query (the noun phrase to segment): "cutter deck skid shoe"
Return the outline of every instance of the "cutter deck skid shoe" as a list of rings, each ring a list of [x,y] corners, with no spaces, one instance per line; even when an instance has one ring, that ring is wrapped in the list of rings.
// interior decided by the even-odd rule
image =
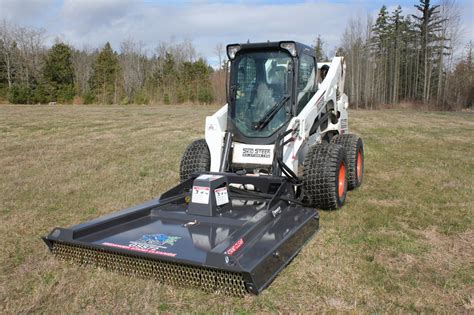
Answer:
[[[348,99],[344,91],[345,63],[343,57],[336,57],[330,62],[317,62],[313,49],[303,44],[290,41],[236,44],[226,46],[230,69],[226,82],[227,104],[205,120],[205,138],[194,141],[186,149],[180,163],[180,184],[165,193],[158,199],[65,229],[57,227],[43,240],[57,257],[81,264],[98,266],[129,275],[157,279],[161,282],[202,288],[208,291],[236,295],[261,292],[292,259],[319,228],[319,217],[316,209],[335,210],[343,206],[349,190],[359,187],[362,183],[364,164],[364,151],[362,139],[349,133],[348,116]]]

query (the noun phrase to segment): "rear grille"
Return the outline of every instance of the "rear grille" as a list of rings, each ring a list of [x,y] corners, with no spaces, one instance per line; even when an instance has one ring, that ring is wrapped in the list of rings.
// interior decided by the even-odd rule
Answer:
[[[212,292],[236,296],[243,296],[247,293],[242,274],[233,272],[221,271],[203,267],[198,267],[189,265],[156,260],[130,255],[88,248],[80,246],[54,242],[51,251],[59,260],[66,260],[81,265],[90,265],[117,272],[124,275],[156,280],[162,283],[180,286],[200,288],[207,292]]]

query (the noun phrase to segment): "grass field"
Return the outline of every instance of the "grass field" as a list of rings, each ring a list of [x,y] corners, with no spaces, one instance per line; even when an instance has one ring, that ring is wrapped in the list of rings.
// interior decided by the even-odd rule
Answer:
[[[239,313],[350,310],[361,312],[421,312],[474,313],[474,115],[465,113],[428,113],[409,111],[351,111],[350,128],[364,138],[366,149],[365,182],[361,188],[350,193],[345,208],[335,212],[321,212],[321,231],[262,294],[241,299],[208,294],[195,290],[162,285],[154,281],[125,277],[102,270],[75,266],[54,260],[40,238],[56,226],[69,226],[155,197],[177,183],[179,158],[190,141],[203,135],[204,118],[217,108],[194,106],[125,107],[52,106],[1,106],[0,111],[0,307],[0,313],[36,312],[47,313],[98,313],[176,311],[207,313],[229,311]]]

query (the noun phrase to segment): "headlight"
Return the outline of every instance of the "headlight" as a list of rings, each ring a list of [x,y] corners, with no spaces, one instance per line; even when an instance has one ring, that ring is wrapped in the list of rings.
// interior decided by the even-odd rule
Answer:
[[[280,42],[280,47],[287,50],[292,56],[296,56],[296,46],[294,42],[282,42],[281,44]]]
[[[228,45],[227,48],[227,54],[229,59],[232,60],[235,58],[237,52],[241,49],[240,45],[236,45],[238,44],[234,45]]]

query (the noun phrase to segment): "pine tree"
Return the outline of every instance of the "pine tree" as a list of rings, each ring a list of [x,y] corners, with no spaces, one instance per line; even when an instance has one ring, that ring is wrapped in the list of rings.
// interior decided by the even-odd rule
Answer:
[[[401,40],[403,24],[404,17],[401,15],[402,11],[401,6],[398,6],[393,12],[389,19],[390,27],[390,32],[389,36],[390,40],[390,54],[392,62],[390,70],[391,68],[389,79],[389,86],[391,86],[391,93],[390,103],[397,103],[399,98],[400,72],[400,52]]]
[[[375,66],[377,70],[375,74],[375,96],[378,103],[388,103],[388,92],[387,75],[390,71],[388,66],[390,57],[388,48],[389,46],[390,28],[387,8],[384,4],[380,10],[375,24],[372,30],[373,35],[372,40],[372,51],[375,58]]]
[[[374,35],[373,34],[372,41],[374,50],[377,55],[383,55],[386,51],[387,45],[387,40],[389,36],[389,23],[387,7],[383,5],[380,10],[375,24],[372,30]]]
[[[163,102],[168,105],[170,102],[175,101],[176,87],[176,79],[178,74],[175,59],[171,53],[166,53],[163,68],[163,72],[161,78],[161,83],[163,91]]]
[[[70,47],[63,43],[57,43],[49,50],[45,60],[45,64],[43,68],[43,76],[41,82],[36,91],[36,96],[38,100],[44,102],[53,101],[64,102],[71,101],[74,96],[74,71],[71,58],[72,56],[72,51]]]
[[[316,57],[316,61],[319,62],[327,60],[327,56],[325,54],[323,46],[324,46],[324,42],[321,37],[321,35],[317,35],[319,36],[317,37],[313,48],[314,48]]]
[[[121,71],[117,55],[112,49],[108,41],[99,53],[97,58],[93,66],[93,74],[90,80],[91,89],[96,101],[103,104],[108,104],[117,103],[120,96],[120,89],[121,85],[120,78],[120,71]]]
[[[442,38],[436,34],[441,30],[443,24],[446,20],[441,18],[438,9],[440,5],[431,5],[430,0],[420,0],[420,4],[414,5],[421,15],[422,16],[412,15],[415,21],[416,33],[417,31],[420,54],[420,76],[419,85],[418,96],[420,96],[424,103],[428,103],[431,95],[431,87],[433,71],[434,61],[433,57],[439,53],[439,49],[445,49],[439,46],[439,44]]]
[[[202,58],[198,59],[193,65],[194,71],[196,75],[195,80],[195,84],[197,87],[197,98],[200,103],[207,103],[207,104],[211,103],[213,99],[210,79],[211,69]]]

